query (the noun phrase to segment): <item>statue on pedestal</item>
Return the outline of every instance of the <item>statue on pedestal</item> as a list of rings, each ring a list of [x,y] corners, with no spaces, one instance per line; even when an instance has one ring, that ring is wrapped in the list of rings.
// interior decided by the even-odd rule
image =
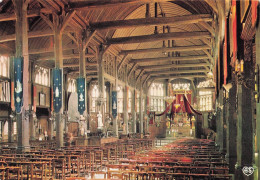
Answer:
[[[103,128],[102,115],[100,111],[99,112],[97,115],[98,121],[98,129],[102,129]]]

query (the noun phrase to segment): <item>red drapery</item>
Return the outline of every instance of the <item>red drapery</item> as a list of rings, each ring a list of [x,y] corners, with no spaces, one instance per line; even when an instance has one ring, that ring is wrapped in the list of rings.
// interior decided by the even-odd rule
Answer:
[[[181,94],[177,94],[179,95],[176,95],[176,99],[169,105],[166,107],[165,111],[159,114],[155,114],[155,116],[161,116],[167,113],[170,109],[171,107],[171,112],[170,116],[173,117],[175,113],[184,112],[188,113],[190,115],[194,114],[201,115],[203,115],[202,114],[194,109],[189,102],[189,98],[191,101],[191,94],[185,95]],[[179,107],[176,108],[176,104],[179,104]]]
[[[227,27],[228,29],[227,23],[227,19],[225,19],[225,32],[224,47],[224,59],[223,57],[224,61],[224,83],[226,86],[227,76],[228,75],[227,68]]]
[[[251,0],[252,15],[252,26],[255,26],[257,19],[257,12],[258,0]]]
[[[237,46],[237,19],[236,4],[236,0],[232,0],[232,26],[233,42],[233,63],[231,64],[235,65],[236,60]]]

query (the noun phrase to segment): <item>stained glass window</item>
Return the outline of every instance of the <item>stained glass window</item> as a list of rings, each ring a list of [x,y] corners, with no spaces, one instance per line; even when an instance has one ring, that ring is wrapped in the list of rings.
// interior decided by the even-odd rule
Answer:
[[[200,111],[211,111],[212,109],[212,91],[199,91],[199,107]]]
[[[77,88],[76,87],[76,80],[74,79],[70,79],[69,77],[68,82],[68,92],[72,92],[70,93],[76,92]]]
[[[118,106],[118,113],[123,113],[123,88],[120,86],[118,86],[117,90],[118,96],[117,94]]]
[[[151,86],[149,91],[150,95],[150,100],[151,102],[150,107],[150,111],[156,111],[160,112],[164,111],[164,85],[160,83],[153,83]]]
[[[36,65],[35,68],[35,78],[34,82],[38,84],[46,86],[50,86],[50,70],[46,68],[40,67]]]

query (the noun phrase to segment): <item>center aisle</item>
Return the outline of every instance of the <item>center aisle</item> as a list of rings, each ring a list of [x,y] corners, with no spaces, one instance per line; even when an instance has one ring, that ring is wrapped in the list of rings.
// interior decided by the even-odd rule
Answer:
[[[228,174],[229,170],[228,165],[223,155],[215,149],[214,141],[203,139],[184,139],[178,139],[167,145],[161,147],[143,151],[139,153],[133,153],[132,149],[130,148],[125,151],[125,158],[120,159],[113,164],[108,163],[102,171],[91,171],[91,179],[99,178],[116,179],[132,179],[130,180],[139,179],[165,179],[169,180],[178,179],[232,179],[232,176]]]

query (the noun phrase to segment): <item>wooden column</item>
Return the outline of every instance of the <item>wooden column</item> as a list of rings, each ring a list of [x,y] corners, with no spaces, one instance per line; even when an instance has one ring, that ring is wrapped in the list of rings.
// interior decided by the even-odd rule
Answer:
[[[260,180],[260,102],[257,101],[256,104],[256,132],[257,148],[258,159],[256,159],[257,163],[258,173],[258,180]],[[260,35],[260,26],[258,25],[258,27],[256,29],[256,34],[255,39],[256,49],[255,51],[259,53],[256,53],[256,67],[258,66],[260,67]],[[258,92],[257,96],[259,97],[260,95]],[[259,25],[259,17],[258,19],[258,23]],[[260,87],[258,87],[258,91],[259,93],[259,89]]]
[[[11,118],[10,116],[12,111],[13,111],[12,106],[9,111],[8,126],[8,142],[11,143],[14,141],[13,132],[13,121],[14,115],[13,113]],[[13,69],[14,65],[13,67],[14,63],[14,58],[10,58],[10,75],[11,83],[14,83],[14,67]],[[12,95],[11,97],[12,101],[14,97]]]
[[[236,148],[237,144],[236,139],[237,133],[236,129],[237,119],[236,105],[235,107],[236,101],[236,94],[237,90],[235,82],[232,83],[232,87],[229,91],[229,97],[227,105],[228,107],[228,112],[227,117],[228,115],[227,124],[227,139],[226,137],[227,145],[227,152],[226,156],[229,164],[229,173],[234,174],[235,172],[235,166],[237,159],[237,155]],[[234,79],[234,75],[233,73],[233,78],[231,79]]]
[[[136,133],[136,112],[135,108],[136,102],[136,91],[134,88],[134,91],[132,93],[132,107],[131,111],[132,115],[132,124],[133,122],[132,129],[133,127],[132,132],[135,133]]]
[[[217,123],[216,121],[217,125],[216,127],[217,129],[217,143],[220,149],[221,152],[223,149],[223,90],[220,90],[218,100],[218,106],[220,106],[216,109],[218,109],[217,114]]]
[[[117,123],[118,119],[118,115],[116,118],[113,118],[113,133],[117,138],[118,136],[118,121]],[[115,71],[115,82],[114,91],[117,91],[118,83],[118,79],[117,64],[117,59],[115,56],[115,69],[114,67]]]
[[[242,171],[243,166],[253,166],[253,159],[254,161],[253,154],[253,122],[252,105],[253,90],[245,86],[244,82],[239,80],[238,79],[237,92],[238,97],[237,101],[238,105],[237,110],[238,119],[237,117],[237,157],[236,170],[235,179],[243,179],[245,176]],[[252,70],[252,66],[250,66],[250,62],[245,62],[244,64],[245,76],[246,79],[250,79],[250,73]],[[249,176],[248,179],[253,179],[253,176]]]
[[[63,69],[63,65],[62,42],[62,33],[60,27],[60,22],[59,17],[57,14],[53,13],[53,20],[54,38],[54,48],[55,64],[55,68]],[[62,118],[63,106],[64,95],[62,92],[62,107],[59,113],[55,113],[56,131],[56,146],[58,149],[64,146],[64,119]],[[63,79],[61,82],[63,88]]]
[[[143,117],[143,108],[142,104],[143,96],[143,89],[141,84],[140,92],[139,107],[139,111],[140,115],[139,113],[140,121],[140,133],[142,136],[144,132]]]
[[[127,73],[127,65],[125,68],[125,86],[124,91],[123,104],[124,110],[123,115],[124,117],[125,131],[122,133],[127,134],[129,133],[128,128],[128,103],[127,99],[128,101],[127,96],[128,96],[127,92],[128,94],[127,88],[128,88]]]
[[[86,75],[86,67],[85,52],[86,51],[85,47],[84,42],[83,42],[85,38],[83,37],[83,33],[85,32],[81,32],[80,34],[79,32],[78,38],[78,42],[79,58],[79,77],[85,77]]]
[[[102,121],[104,125],[104,118],[105,114],[104,107],[104,96],[105,90],[104,73],[104,46],[101,44],[97,49],[98,55],[97,53],[98,61],[98,83],[99,95],[98,106],[100,113],[101,111],[102,117]]]
[[[27,9],[29,1],[14,0],[13,3],[14,3],[16,18],[17,18],[15,26],[16,32],[16,43],[15,41],[16,49],[16,55],[15,55],[17,58],[22,57],[24,58],[23,77],[23,104],[22,113],[16,115],[17,123],[17,137],[18,144],[17,144],[19,152],[29,150],[29,112],[28,100],[29,98],[28,93],[28,89],[29,67],[28,45],[28,30],[27,13]]]

